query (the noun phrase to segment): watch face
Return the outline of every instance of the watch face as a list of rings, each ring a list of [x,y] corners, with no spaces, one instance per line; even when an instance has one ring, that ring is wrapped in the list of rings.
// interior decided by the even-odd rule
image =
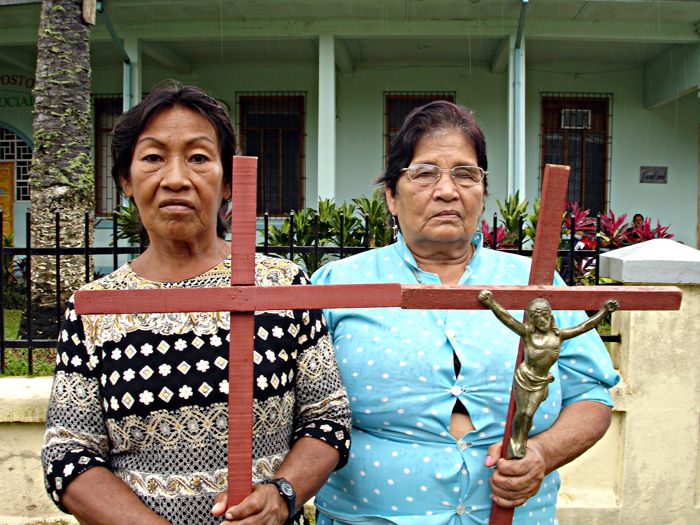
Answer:
[[[294,491],[292,487],[288,482],[283,481],[278,484],[281,491],[288,497],[290,497],[294,495]]]

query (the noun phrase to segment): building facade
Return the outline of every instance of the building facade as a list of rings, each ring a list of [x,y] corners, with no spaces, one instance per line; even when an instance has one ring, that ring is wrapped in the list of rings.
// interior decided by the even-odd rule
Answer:
[[[544,163],[568,164],[573,167],[568,198],[593,211],[642,214],[669,226],[678,241],[700,247],[698,224],[700,204],[700,2],[676,0],[637,1],[531,0],[266,0],[110,0],[97,3],[98,17],[91,33],[92,88],[98,229],[110,227],[110,214],[118,199],[109,172],[109,130],[122,111],[137,102],[155,83],[170,77],[205,88],[228,106],[235,121],[243,153],[260,157],[258,210],[277,215],[305,206],[315,207],[318,197],[333,197],[338,203],[373,191],[375,178],[381,173],[389,140],[410,108],[437,97],[455,101],[473,109],[486,134],[489,157],[489,190],[485,218],[497,210],[496,202],[517,191],[532,203],[538,195]],[[32,95],[40,1],[0,0],[0,175],[6,232],[11,228],[20,246],[29,196],[27,169],[32,147]]]

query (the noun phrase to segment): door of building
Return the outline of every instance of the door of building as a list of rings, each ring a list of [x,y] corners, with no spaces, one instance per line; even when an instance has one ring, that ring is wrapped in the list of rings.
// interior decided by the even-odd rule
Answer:
[[[4,237],[13,232],[14,177],[14,162],[0,162],[0,207],[3,211],[2,233]]]

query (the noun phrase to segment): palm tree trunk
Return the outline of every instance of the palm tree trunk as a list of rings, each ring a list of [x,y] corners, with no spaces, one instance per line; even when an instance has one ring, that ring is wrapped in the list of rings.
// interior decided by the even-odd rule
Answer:
[[[62,246],[82,246],[84,234],[84,211],[94,211],[94,175],[91,157],[92,123],[90,108],[90,38],[89,27],[82,19],[82,0],[44,0],[42,4],[38,41],[38,51],[34,95],[35,101],[33,130],[35,143],[30,174],[32,212],[31,230],[34,247],[53,247],[55,243],[54,211],[59,209],[61,216],[60,241]],[[41,312],[48,309],[50,316],[55,317],[55,258],[51,256],[37,256],[32,259],[33,310]],[[64,303],[72,292],[85,281],[84,256],[61,256],[61,298]],[[52,335],[38,333],[39,338]]]

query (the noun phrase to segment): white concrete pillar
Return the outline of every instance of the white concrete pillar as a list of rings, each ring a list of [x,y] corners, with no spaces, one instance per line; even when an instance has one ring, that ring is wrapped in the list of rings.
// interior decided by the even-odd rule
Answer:
[[[336,148],[336,128],[335,65],[335,47],[333,35],[321,35],[319,39],[318,96],[318,160],[317,189],[318,198],[330,198],[335,197]],[[315,202],[308,205],[315,206]]]
[[[520,48],[515,48],[516,38],[511,35],[510,39],[509,82],[508,99],[509,115],[508,168],[507,191],[509,195],[519,191],[521,199],[526,197],[526,161],[525,120],[525,40],[521,39]]]
[[[561,525],[599,525],[649,524],[682,525],[700,522],[700,511],[697,506],[698,475],[700,471],[699,452],[700,369],[698,365],[700,342],[700,251],[668,239],[656,239],[609,252],[601,256],[601,275],[631,285],[675,285],[681,288],[683,295],[680,311],[622,311],[612,314],[612,334],[620,334],[622,342],[613,346],[611,354],[623,380],[613,391],[615,405],[613,423],[602,441],[591,450],[595,455],[586,454],[562,470],[562,492],[567,496],[559,498],[558,517]]]

